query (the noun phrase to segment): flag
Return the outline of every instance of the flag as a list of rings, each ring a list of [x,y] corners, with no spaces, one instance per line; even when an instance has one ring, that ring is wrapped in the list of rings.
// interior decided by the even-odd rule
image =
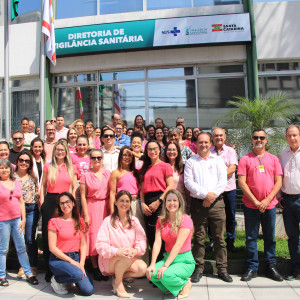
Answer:
[[[114,95],[115,105],[115,109],[121,116],[121,109],[120,100],[120,96],[119,91],[118,84],[115,84],[114,87]]]
[[[83,108],[82,97],[80,87],[77,87],[76,90],[76,99],[78,99],[79,110],[80,116],[81,119],[84,120],[84,113]]]
[[[46,48],[47,56],[53,64],[54,65],[56,65],[56,56],[55,43],[54,22],[52,6],[52,0],[44,0],[43,23],[42,21],[42,31],[46,36]]]
[[[11,0],[11,20],[12,22],[15,18],[16,17],[18,16],[18,6],[19,0]]]

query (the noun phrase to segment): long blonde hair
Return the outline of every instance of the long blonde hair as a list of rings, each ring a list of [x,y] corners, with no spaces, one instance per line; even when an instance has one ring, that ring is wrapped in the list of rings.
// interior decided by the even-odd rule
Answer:
[[[161,214],[158,218],[161,226],[163,229],[167,221],[168,223],[169,217],[169,212],[166,207],[166,202],[168,195],[172,194],[176,195],[179,202],[179,207],[176,213],[175,221],[172,223],[171,232],[171,233],[175,233],[179,230],[181,223],[183,217],[185,213],[185,202],[180,192],[174,189],[170,190],[170,192],[169,190],[164,198],[162,210]]]
[[[56,179],[58,170],[57,160],[55,154],[56,148],[59,144],[60,145],[64,146],[66,153],[66,155],[64,159],[64,162],[66,166],[67,171],[70,177],[72,183],[73,174],[74,176],[72,162],[70,156],[69,147],[68,149],[67,141],[63,139],[59,139],[55,144],[53,148],[52,159],[51,164],[50,162],[48,177],[49,175],[49,181],[51,185],[54,185],[56,183]]]

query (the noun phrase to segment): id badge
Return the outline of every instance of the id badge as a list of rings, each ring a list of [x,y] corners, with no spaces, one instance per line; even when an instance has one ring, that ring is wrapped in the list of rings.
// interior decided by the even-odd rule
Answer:
[[[259,165],[259,171],[260,173],[264,173],[265,172],[264,165]]]

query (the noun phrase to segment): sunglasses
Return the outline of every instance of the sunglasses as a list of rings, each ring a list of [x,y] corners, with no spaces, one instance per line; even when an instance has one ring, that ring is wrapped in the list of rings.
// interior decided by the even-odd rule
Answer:
[[[104,158],[102,156],[99,156],[95,157],[90,157],[91,160],[96,161],[96,160],[100,161]]]
[[[15,141],[20,140],[23,140],[23,138],[19,138],[15,137],[16,138],[11,138]]]
[[[115,138],[115,135],[111,134],[105,134],[104,133],[103,138],[109,138],[107,137],[114,138]]]
[[[258,139],[263,140],[264,140],[267,138],[264,136],[253,136],[252,139],[255,140],[260,140]]]
[[[30,163],[30,159],[23,159],[19,158],[18,160],[20,163],[24,163],[29,164]]]

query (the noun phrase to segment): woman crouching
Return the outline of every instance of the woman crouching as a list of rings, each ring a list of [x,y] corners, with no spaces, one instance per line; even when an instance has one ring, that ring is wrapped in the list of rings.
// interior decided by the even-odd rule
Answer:
[[[57,294],[67,294],[68,292],[66,285],[75,283],[81,294],[85,296],[93,295],[94,287],[86,273],[84,268],[86,256],[86,248],[87,250],[85,231],[85,225],[83,219],[79,217],[79,211],[75,199],[71,193],[67,192],[63,192],[58,196],[56,204],[56,217],[49,220],[48,227],[48,235],[50,254],[49,264],[50,268],[54,275],[51,279],[51,286]]]
[[[189,278],[192,274],[195,268],[195,262],[191,250],[191,241],[193,233],[193,223],[190,217],[185,214],[185,204],[180,192],[171,189],[166,195],[163,203],[162,212],[158,219],[156,227],[155,240],[153,248],[151,265],[147,268],[147,278],[149,279],[165,293],[170,293],[179,299],[188,297],[191,287],[191,282]],[[157,258],[161,248],[162,240],[165,242],[165,251],[163,260],[156,263]]]
[[[114,275],[115,277],[112,284],[114,290],[117,294],[118,297],[129,298],[129,294],[127,293],[123,284],[123,279],[131,277],[141,277],[145,275],[147,267],[146,263],[140,258],[146,251],[146,235],[140,223],[136,217],[132,216],[131,209],[131,195],[128,191],[122,190],[116,196],[114,211],[112,215],[105,218],[101,226],[97,237],[96,248],[99,255],[99,265],[101,272],[105,275]]]

